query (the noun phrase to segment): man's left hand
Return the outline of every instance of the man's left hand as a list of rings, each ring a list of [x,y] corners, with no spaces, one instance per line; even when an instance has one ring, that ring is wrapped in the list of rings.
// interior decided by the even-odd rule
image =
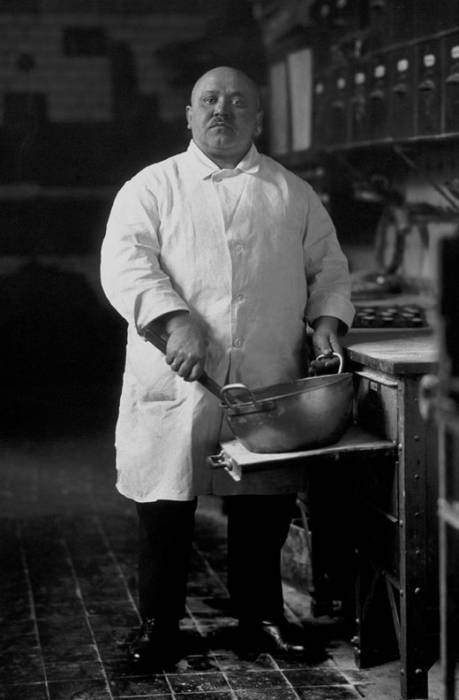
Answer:
[[[342,349],[341,344],[338,338],[338,330],[340,322],[337,318],[329,316],[322,316],[315,320],[313,324],[313,331],[312,342],[315,359],[320,355],[325,355],[321,360],[314,359],[310,364],[309,373],[311,375],[327,374],[336,372],[339,366],[339,358],[333,355],[333,353],[342,354]]]

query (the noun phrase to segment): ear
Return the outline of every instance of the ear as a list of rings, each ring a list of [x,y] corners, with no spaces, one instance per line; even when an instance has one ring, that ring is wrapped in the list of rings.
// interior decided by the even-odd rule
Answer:
[[[260,110],[257,114],[255,127],[254,130],[254,136],[255,138],[259,136],[262,132],[263,123],[263,112]]]
[[[187,105],[186,108],[186,115],[187,127],[190,131],[191,130],[192,114],[192,107],[189,105]]]

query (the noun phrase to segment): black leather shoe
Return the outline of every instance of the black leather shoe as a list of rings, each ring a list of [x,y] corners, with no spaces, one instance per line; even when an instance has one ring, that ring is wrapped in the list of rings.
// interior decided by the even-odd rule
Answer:
[[[159,622],[153,618],[149,618],[144,620],[141,625],[127,645],[129,659],[134,664],[152,669],[160,669],[169,667],[178,661],[180,657],[180,634],[178,622]]]
[[[275,621],[271,620],[251,621],[240,620],[239,627],[240,646],[243,651],[246,650],[269,651],[274,653],[301,654],[305,652],[305,645],[301,627],[285,619]]]

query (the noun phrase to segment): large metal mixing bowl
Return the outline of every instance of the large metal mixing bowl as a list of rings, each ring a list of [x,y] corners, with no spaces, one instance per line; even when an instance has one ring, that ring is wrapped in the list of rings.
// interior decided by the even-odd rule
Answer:
[[[279,384],[251,391],[245,385],[233,384],[224,386],[221,393],[225,408],[227,420],[236,438],[250,451],[262,453],[283,452],[329,445],[339,440],[351,420],[353,395],[353,380],[351,372],[305,378],[289,383]]]

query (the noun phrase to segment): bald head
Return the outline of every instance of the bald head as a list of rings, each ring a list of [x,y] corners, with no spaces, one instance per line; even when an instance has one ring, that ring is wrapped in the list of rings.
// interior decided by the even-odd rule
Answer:
[[[262,115],[258,88],[254,82],[242,72],[233,68],[223,66],[212,69],[200,77],[193,87],[191,95],[191,104],[187,106],[186,112],[188,127],[192,132],[194,142],[209,158],[222,168],[234,168],[249,150],[253,140],[261,131]]]
[[[261,105],[260,93],[259,88],[255,82],[248,76],[240,70],[231,67],[221,66],[212,69],[203,74],[195,83],[192,89],[191,96],[191,104],[198,93],[201,85],[209,80],[220,81],[218,80],[228,78],[231,76],[237,81],[245,85],[246,89],[254,95],[258,109]]]

